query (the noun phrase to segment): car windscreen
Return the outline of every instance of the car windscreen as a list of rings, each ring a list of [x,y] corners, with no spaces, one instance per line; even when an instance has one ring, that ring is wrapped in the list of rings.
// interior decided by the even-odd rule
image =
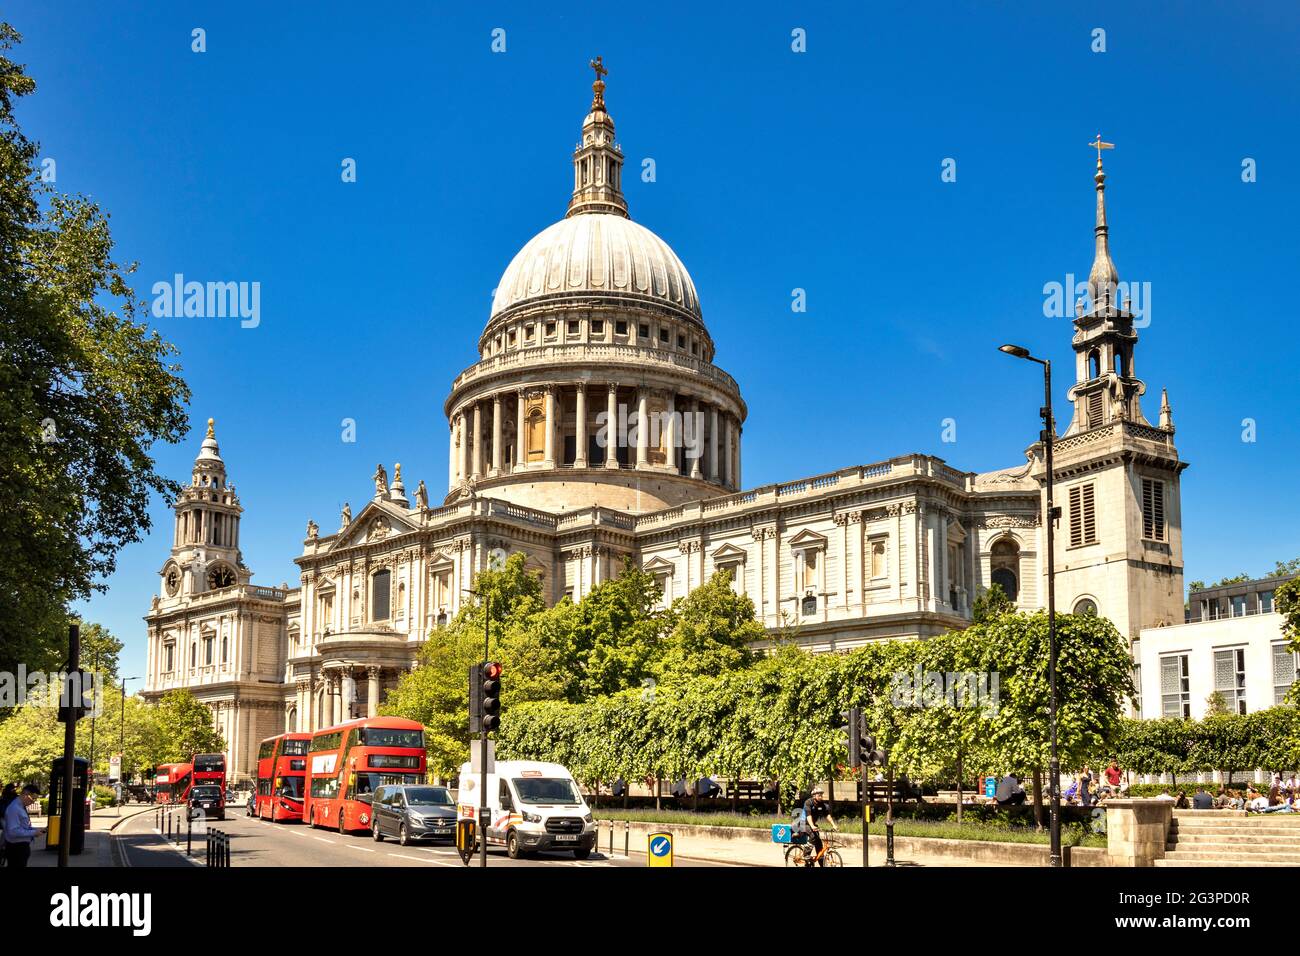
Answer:
[[[408,804],[415,806],[454,806],[449,790],[439,787],[412,787],[405,790],[405,794]]]
[[[582,801],[572,780],[567,778],[543,777],[523,777],[511,779],[521,802],[534,805],[543,804],[578,804]]]

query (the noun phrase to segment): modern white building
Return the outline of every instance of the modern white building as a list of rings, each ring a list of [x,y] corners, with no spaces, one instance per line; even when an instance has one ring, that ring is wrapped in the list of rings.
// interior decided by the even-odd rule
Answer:
[[[1206,715],[1208,698],[1217,691],[1228,711],[1242,714],[1280,705],[1297,676],[1297,661],[1282,634],[1283,620],[1274,607],[1273,593],[1291,577],[1273,577],[1195,591],[1190,594],[1186,624],[1143,628],[1133,646],[1136,676],[1140,694],[1134,706],[1137,716],[1151,719],[1163,716],[1201,718]]]
[[[631,560],[657,577],[667,603],[686,594],[719,569],[727,569],[769,630],[789,630],[810,650],[838,650],[881,639],[922,639],[969,623],[974,597],[995,582],[1025,611],[1045,605],[1045,464],[1041,442],[1030,445],[1009,468],[975,474],[917,452],[756,488],[742,485],[741,445],[748,410],[738,383],[720,367],[693,280],[668,243],[631,219],[621,186],[623,160],[598,77],[573,160],[573,185],[565,217],[537,234],[513,257],[498,284],[490,315],[477,340],[478,359],[455,378],[443,406],[449,451],[447,496],[435,506],[421,480],[409,500],[400,469],[377,466],[355,516],[347,507],[331,531],[310,520],[297,550],[298,588],[256,587],[238,546],[242,507],[228,479],[211,424],[177,511],[174,541],[149,615],[148,698],[185,686],[214,708],[235,775],[250,775],[259,739],[288,729],[311,730],[375,710],[433,630],[456,614],[475,575],[504,553],[523,553],[550,601],[579,600]],[[1117,299],[1099,158],[1090,301],[1078,303],[1073,328],[1072,420],[1056,444],[1056,487],[1061,515],[1056,560],[1058,608],[1102,613],[1131,639],[1143,628],[1183,620],[1180,461],[1167,397],[1153,425],[1141,410],[1145,384],[1136,377],[1134,314]],[[1026,432],[1032,428],[1035,388],[1026,384]]]

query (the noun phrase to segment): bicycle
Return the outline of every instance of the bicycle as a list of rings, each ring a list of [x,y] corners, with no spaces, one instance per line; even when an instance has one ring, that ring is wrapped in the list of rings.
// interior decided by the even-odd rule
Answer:
[[[784,862],[786,867],[801,867],[816,866],[817,858],[811,839],[805,838],[804,842],[790,844],[784,851]],[[836,847],[834,836],[836,831],[823,831],[823,850],[820,858],[825,867],[843,867],[843,861]]]

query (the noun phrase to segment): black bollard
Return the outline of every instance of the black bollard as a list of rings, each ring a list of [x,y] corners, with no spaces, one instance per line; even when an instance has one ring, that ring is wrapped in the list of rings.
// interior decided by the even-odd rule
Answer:
[[[192,856],[192,816],[187,815],[187,846],[186,850],[187,856]]]

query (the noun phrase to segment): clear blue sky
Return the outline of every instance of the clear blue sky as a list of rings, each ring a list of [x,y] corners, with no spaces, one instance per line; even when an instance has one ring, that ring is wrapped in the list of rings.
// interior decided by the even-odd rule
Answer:
[[[454,374],[471,363],[499,273],[524,241],[563,214],[571,185],[570,154],[591,94],[588,59],[600,52],[611,70],[607,97],[632,171],[653,156],[658,182],[626,177],[631,214],[670,242],[694,275],[721,365],[737,378],[749,403],[743,476],[750,487],[919,450],[971,471],[1015,465],[1036,434],[1036,372],[994,351],[1015,340],[1071,369],[1069,320],[1043,317],[1043,283],[1086,275],[1092,259],[1093,155],[1086,145],[1099,131],[1119,148],[1106,155],[1113,254],[1122,278],[1151,282],[1151,318],[1135,359],[1152,419],[1168,386],[1182,455],[1187,579],[1260,571],[1300,553],[1296,404],[1297,123],[1297,22],[1291,5],[914,3],[748,5],[733,14],[668,3],[434,10],[424,5],[14,3],[4,13],[27,38],[19,53],[40,87],[19,111],[26,130],[57,163],[59,187],[88,194],[110,210],[120,257],[140,261],[139,293],[171,275],[262,283],[261,326],[216,319],[155,319],[181,353],[195,428],[183,446],[157,448],[160,469],[185,480],[210,415],[244,505],[243,552],[259,583],[297,582],[293,559],[309,516],[331,528],[342,502],[367,499],[374,462],[402,462],[408,489],[423,477],[436,498],[445,490],[447,431],[440,407]],[[157,500],[151,537],[124,550],[109,589],[86,610],[126,641],[125,673],[143,672],[145,614],[170,544],[171,512]],[[358,160],[358,183],[340,182],[342,158]],[[357,443],[340,442],[342,418],[357,419]],[[791,313],[792,288],[807,289],[808,312]],[[1241,182],[1243,158],[1258,161],[1258,183]],[[191,53],[192,28],[206,29],[207,53]],[[791,52],[792,29],[807,30],[807,53]],[[941,442],[942,420],[957,419],[957,443]],[[1257,420],[1258,441],[1242,442],[1242,418]],[[957,160],[957,182],[940,181],[943,159]],[[506,30],[506,53],[491,52],[492,29]],[[1093,29],[1106,29],[1106,53],[1091,52]]]

